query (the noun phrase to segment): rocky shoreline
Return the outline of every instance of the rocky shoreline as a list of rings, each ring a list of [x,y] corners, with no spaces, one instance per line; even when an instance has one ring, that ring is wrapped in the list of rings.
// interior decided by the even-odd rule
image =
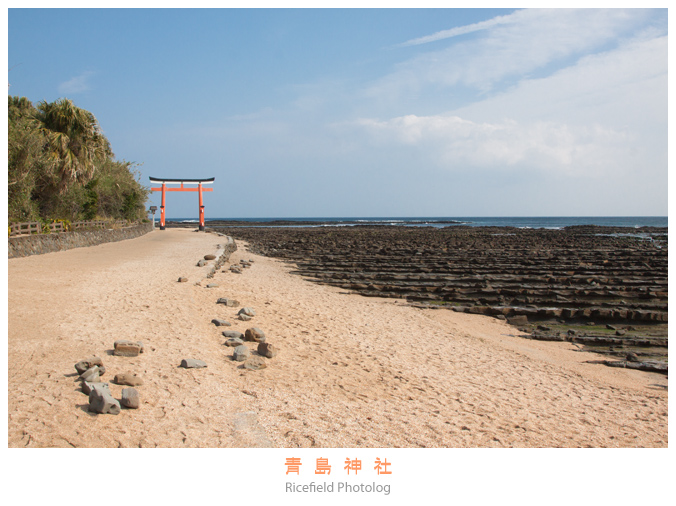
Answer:
[[[631,367],[663,373],[667,368],[668,276],[668,229],[649,227],[630,229],[618,227],[576,226],[559,230],[453,226],[444,228],[380,226],[301,228],[249,227],[212,227],[232,237],[249,242],[251,251],[291,262],[297,266],[296,273],[313,281],[338,287],[367,296],[403,298],[419,307],[451,309],[455,311],[492,316],[507,320],[518,328],[524,337],[542,340],[566,340],[579,343],[586,348],[624,360]]]

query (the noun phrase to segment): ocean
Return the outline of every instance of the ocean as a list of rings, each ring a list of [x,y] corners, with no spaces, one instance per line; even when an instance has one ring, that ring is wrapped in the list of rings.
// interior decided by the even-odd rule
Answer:
[[[592,225],[616,227],[638,228],[646,226],[651,227],[668,227],[668,217],[664,216],[641,217],[333,217],[299,218],[210,218],[205,220],[207,225],[211,222],[222,221],[228,222],[228,226],[249,226],[254,223],[259,226],[280,227],[314,227],[371,225],[421,227],[432,227],[439,228],[457,225],[477,227],[488,226],[511,227],[527,229],[561,229],[568,226],[583,225]],[[191,223],[197,223],[198,219],[188,218],[167,218],[168,221]]]

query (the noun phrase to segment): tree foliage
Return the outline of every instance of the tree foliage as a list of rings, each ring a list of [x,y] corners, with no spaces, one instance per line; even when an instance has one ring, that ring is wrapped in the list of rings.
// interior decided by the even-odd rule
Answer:
[[[10,222],[63,219],[76,220],[100,218],[131,219],[144,218],[148,189],[140,185],[138,172],[134,171],[134,163],[115,160],[108,140],[103,134],[93,114],[76,106],[68,98],[49,103],[41,101],[36,108],[26,97],[10,97],[8,107],[8,215]]]

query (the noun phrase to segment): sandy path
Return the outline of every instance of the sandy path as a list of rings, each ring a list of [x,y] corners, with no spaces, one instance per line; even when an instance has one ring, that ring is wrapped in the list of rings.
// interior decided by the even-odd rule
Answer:
[[[586,364],[598,356],[576,351],[570,343],[540,343],[509,336],[515,329],[495,319],[440,310],[418,310],[391,299],[378,299],[342,294],[340,289],[313,284],[289,273],[293,266],[248,253],[240,241],[231,262],[252,258],[256,262],[241,274],[217,273],[217,289],[192,284],[205,274],[193,264],[204,254],[214,252],[222,237],[169,229],[129,241],[9,261],[9,446],[148,446],[181,447],[250,446],[317,447],[667,446],[667,381],[664,376]],[[108,370],[104,380],[137,366],[146,384],[138,388],[143,400],[141,409],[114,416],[88,414],[86,396],[80,392],[73,363],[94,353],[102,357]],[[224,346],[220,330],[209,322],[216,317],[232,321],[231,331],[258,326],[281,351],[263,371],[248,371],[230,360],[232,349]],[[134,359],[107,355],[116,338],[144,340],[147,352]],[[250,323],[236,320],[237,309],[215,304],[219,297],[233,298],[257,311]],[[188,370],[177,368],[182,358],[199,358],[210,364],[206,370]],[[179,275],[189,276],[191,283],[175,283]],[[123,387],[111,384],[116,398]]]
[[[26,258],[9,260],[9,300],[8,405],[10,446],[143,447],[241,446],[256,443],[234,428],[234,417],[244,409],[222,381],[225,355],[218,343],[205,338],[211,329],[209,322],[199,320],[194,292],[203,289],[193,284],[205,276],[207,267],[199,268],[194,265],[203,255],[216,252],[223,239],[211,234],[198,234],[183,229],[161,232],[157,231],[136,239]],[[137,371],[145,383],[138,387],[142,402],[141,410],[124,410],[120,415],[94,415],[88,412],[88,397],[81,392],[74,363],[91,355],[101,356],[107,369],[103,379],[110,383],[111,393],[119,400],[122,387],[110,382],[116,373]],[[142,340],[147,351],[134,359],[112,356],[113,342],[118,339]],[[177,367],[183,358],[199,358],[208,362],[208,369],[188,370]],[[178,276],[188,276],[190,283],[177,283]]]

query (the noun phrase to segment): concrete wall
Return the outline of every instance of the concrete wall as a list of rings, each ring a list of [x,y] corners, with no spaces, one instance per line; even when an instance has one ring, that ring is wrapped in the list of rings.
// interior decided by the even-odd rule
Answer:
[[[39,234],[27,236],[13,237],[8,238],[8,258],[15,258],[66,250],[81,247],[87,247],[109,242],[115,242],[138,237],[153,230],[151,222],[115,230],[107,230],[101,229],[48,234]]]

